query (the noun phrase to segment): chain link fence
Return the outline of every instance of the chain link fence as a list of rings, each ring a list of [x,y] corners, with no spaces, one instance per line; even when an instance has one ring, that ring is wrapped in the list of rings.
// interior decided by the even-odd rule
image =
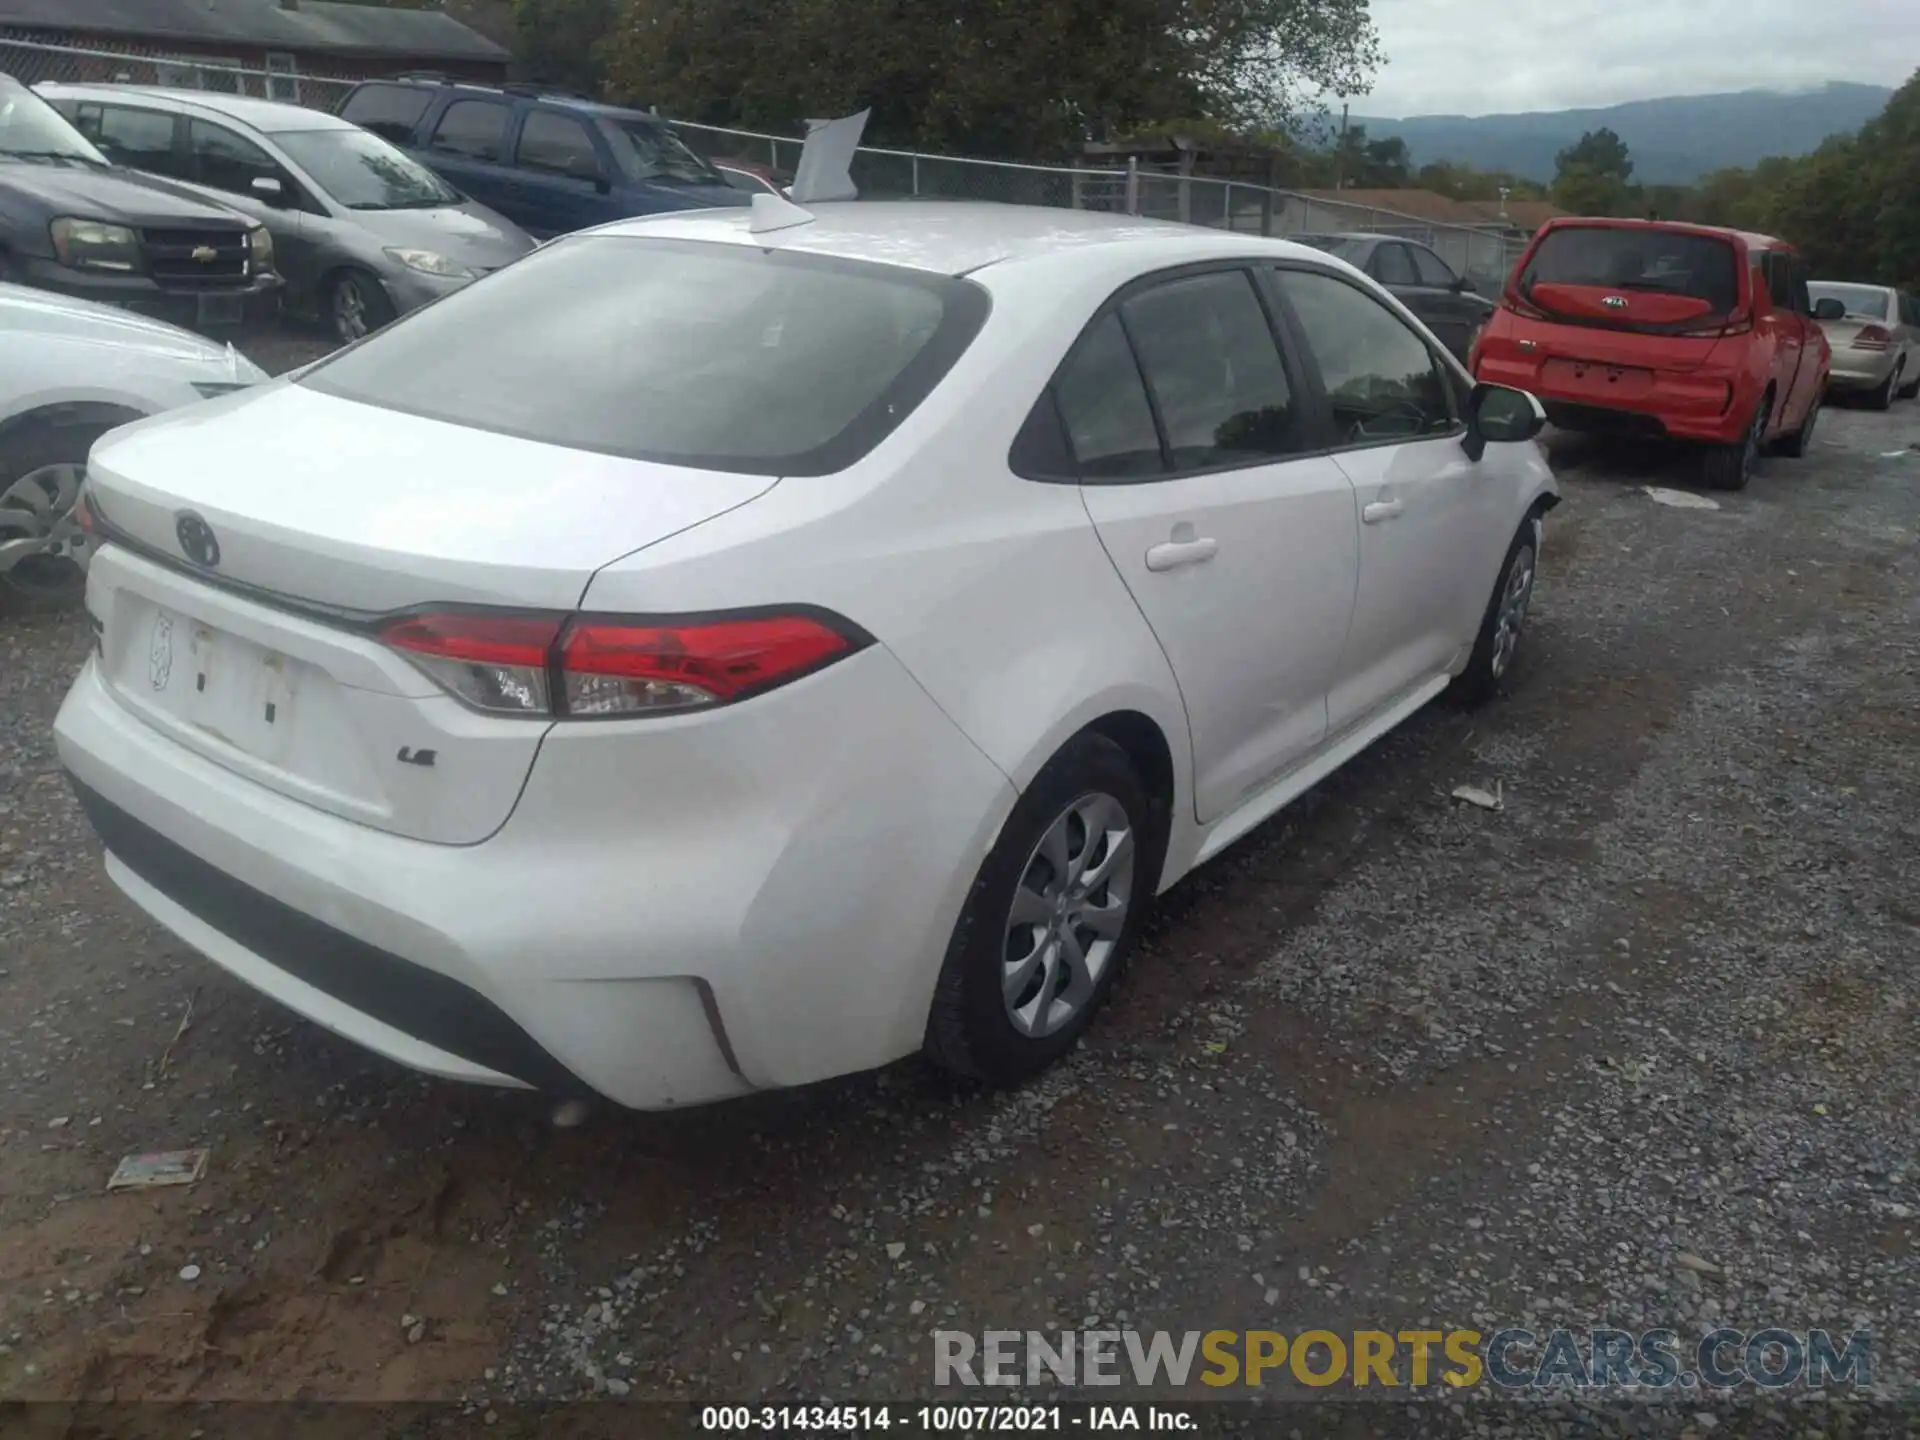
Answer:
[[[1354,231],[1390,234],[1426,245],[1483,289],[1498,289],[1523,250],[1525,239],[1497,226],[1469,227],[1245,182],[1173,175],[1141,167],[1082,168],[1030,165],[862,146],[850,170],[863,198],[924,198],[969,200],[1126,213],[1270,237]],[[183,56],[156,45],[82,49],[18,31],[0,33],[0,70],[33,85],[46,81],[105,82],[168,86],[273,99],[335,112],[359,77],[221,63],[203,55]],[[675,121],[662,117],[691,148],[709,160],[746,160],[789,175],[797,168],[803,143],[796,138]]]

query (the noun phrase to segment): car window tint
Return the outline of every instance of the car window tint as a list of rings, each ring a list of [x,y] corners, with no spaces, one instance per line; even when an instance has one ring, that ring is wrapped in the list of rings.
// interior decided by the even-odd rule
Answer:
[[[1451,269],[1438,255],[1422,246],[1407,246],[1421,285],[1434,288],[1451,288],[1456,282],[1456,277]]]
[[[423,89],[386,85],[366,85],[355,91],[341,112],[343,118],[393,142],[406,143],[431,103],[433,92]]]
[[[1266,315],[1247,272],[1238,270],[1191,276],[1162,283],[1126,300],[1121,311],[1159,413],[1173,467],[1180,471],[1297,454],[1309,448],[1290,385]]]
[[[1405,246],[1395,243],[1380,245],[1376,250],[1373,264],[1370,268],[1374,277],[1386,286],[1415,286],[1419,281]]]
[[[435,129],[431,143],[432,148],[478,160],[498,162],[503,159],[504,139],[510,112],[507,106],[487,101],[457,101],[448,107]]]
[[[550,111],[534,110],[525,117],[516,152],[516,161],[521,167],[576,179],[593,180],[600,178],[602,169],[593,143],[584,126],[576,119]]]
[[[160,174],[177,175],[181,169],[174,155],[175,117],[165,113],[119,106],[88,105],[80,106],[76,119],[77,127],[117,164]]]
[[[308,371],[299,384],[372,406],[554,445],[696,469],[785,476],[821,475],[850,466],[910,416],[971,342],[990,308],[986,293],[971,281],[916,269],[745,246],[591,234],[554,242],[503,268],[447,305],[430,305]]]
[[[198,120],[190,120],[187,130],[192,179],[210,187],[234,193],[248,193],[253,179],[262,177],[279,179],[281,169],[266,152],[251,141],[224,127]]]
[[[1110,312],[1085,333],[1055,383],[1055,392],[1075,460],[1082,478],[1137,478],[1165,473],[1157,431],[1138,365],[1117,314]]]
[[[1336,444],[1359,444],[1448,432],[1454,425],[1446,384],[1430,349],[1399,317],[1354,285],[1321,272],[1279,271],[1279,283],[1297,316],[1321,373],[1333,419]]]
[[[1049,386],[1042,394],[1019,431],[1010,452],[1009,466],[1017,474],[1033,478],[1074,479],[1078,472],[1053,388]]]

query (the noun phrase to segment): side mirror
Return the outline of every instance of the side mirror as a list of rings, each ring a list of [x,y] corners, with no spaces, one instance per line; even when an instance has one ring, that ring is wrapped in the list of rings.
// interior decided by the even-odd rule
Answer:
[[[1831,321],[1844,319],[1846,313],[1844,303],[1831,297],[1818,299],[1813,306],[1813,316],[1816,320]]]
[[[1527,391],[1481,382],[1474,386],[1467,405],[1467,433],[1461,443],[1470,460],[1477,462],[1482,458],[1489,443],[1512,443],[1535,439],[1547,424],[1547,415],[1540,401]]]
[[[275,205],[286,204],[288,196],[285,187],[277,177],[257,176],[250,181],[249,188],[252,193],[268,203]]]
[[[1463,276],[1458,278],[1455,283],[1454,288],[1458,293],[1471,294],[1477,294],[1477,286],[1471,279]]]
[[[609,179],[603,174],[596,174],[593,178],[593,184],[597,193],[604,196],[611,193],[612,185]]]

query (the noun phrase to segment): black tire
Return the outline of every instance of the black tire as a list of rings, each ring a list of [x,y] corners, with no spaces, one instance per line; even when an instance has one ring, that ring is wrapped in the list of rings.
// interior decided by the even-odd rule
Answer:
[[[1866,404],[1869,409],[1883,412],[1890,409],[1893,401],[1896,387],[1900,379],[1900,368],[1898,363],[1884,383],[1866,396]]]
[[[324,296],[324,320],[336,339],[343,345],[353,343],[390,323],[395,317],[395,309],[384,288],[375,276],[360,270],[345,270],[334,275],[327,284]]]
[[[1709,488],[1726,491],[1744,490],[1752,479],[1762,451],[1766,427],[1773,403],[1772,393],[1768,392],[1763,398],[1747,428],[1744,440],[1731,445],[1715,446],[1708,451],[1703,468],[1703,478]]]
[[[43,422],[29,425],[0,442],[0,542],[31,534],[40,527],[39,507],[21,505],[14,488],[33,474],[51,466],[84,466],[92,446],[111,426]],[[27,556],[0,573],[0,582],[14,593],[40,605],[68,610],[84,602],[87,575],[75,551],[84,549],[83,539],[74,531],[70,509],[54,517],[54,536],[62,553]]]
[[[1920,366],[1917,366],[1914,378],[1906,385],[1897,391],[1896,398],[1910,400],[1920,398]]]
[[[1777,453],[1789,458],[1803,458],[1808,452],[1819,415],[1826,402],[1824,390],[1812,403],[1800,426],[1790,435],[1782,439],[1777,446]]]
[[[1085,732],[1068,743],[1038,775],[1013,808],[994,847],[982,865],[952,936],[930,1011],[924,1046],[927,1057],[949,1072],[996,1085],[1013,1085],[1055,1062],[1075,1045],[1110,992],[1125,963],[1157,883],[1163,847],[1152,799],[1124,749],[1104,736]],[[1032,943],[1041,985],[1068,972],[1061,961],[1048,971],[1042,954],[1058,920],[1016,927],[1012,918],[1017,889],[1044,901],[1041,890],[1022,884],[1046,865],[1041,843],[1072,808],[1098,795],[1116,801],[1132,841],[1132,863],[1123,916],[1090,989],[1058,1027],[1039,1037],[1018,1030],[1011,1012],[1021,1008],[1005,995],[1009,947],[1017,927],[1041,932],[1016,943]],[[1104,842],[1089,836],[1078,856],[1099,864]],[[1030,1002],[1036,1013],[1060,1003],[1064,989],[1048,1000],[1044,991]]]
[[[1542,516],[1536,511],[1523,522],[1505,554],[1466,667],[1451,683],[1449,697],[1468,706],[1481,704],[1499,694],[1513,675],[1538,572],[1538,556],[1544,528]],[[1518,596],[1518,617],[1508,615],[1515,597],[1510,593],[1520,568],[1524,567],[1524,591]],[[1501,656],[1502,618],[1512,621],[1512,643]]]

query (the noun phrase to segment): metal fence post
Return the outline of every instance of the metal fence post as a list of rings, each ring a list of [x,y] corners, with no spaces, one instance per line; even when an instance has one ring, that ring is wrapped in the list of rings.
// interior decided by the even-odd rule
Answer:
[[[1128,162],[1125,199],[1125,212],[1132,215],[1140,215],[1140,181],[1138,156],[1128,156]]]
[[[920,177],[920,156],[916,154],[912,157],[911,166],[911,192],[916,198],[921,194]]]
[[[1233,232],[1238,229],[1233,206],[1233,184],[1230,180],[1225,183],[1223,190],[1223,228]]]

